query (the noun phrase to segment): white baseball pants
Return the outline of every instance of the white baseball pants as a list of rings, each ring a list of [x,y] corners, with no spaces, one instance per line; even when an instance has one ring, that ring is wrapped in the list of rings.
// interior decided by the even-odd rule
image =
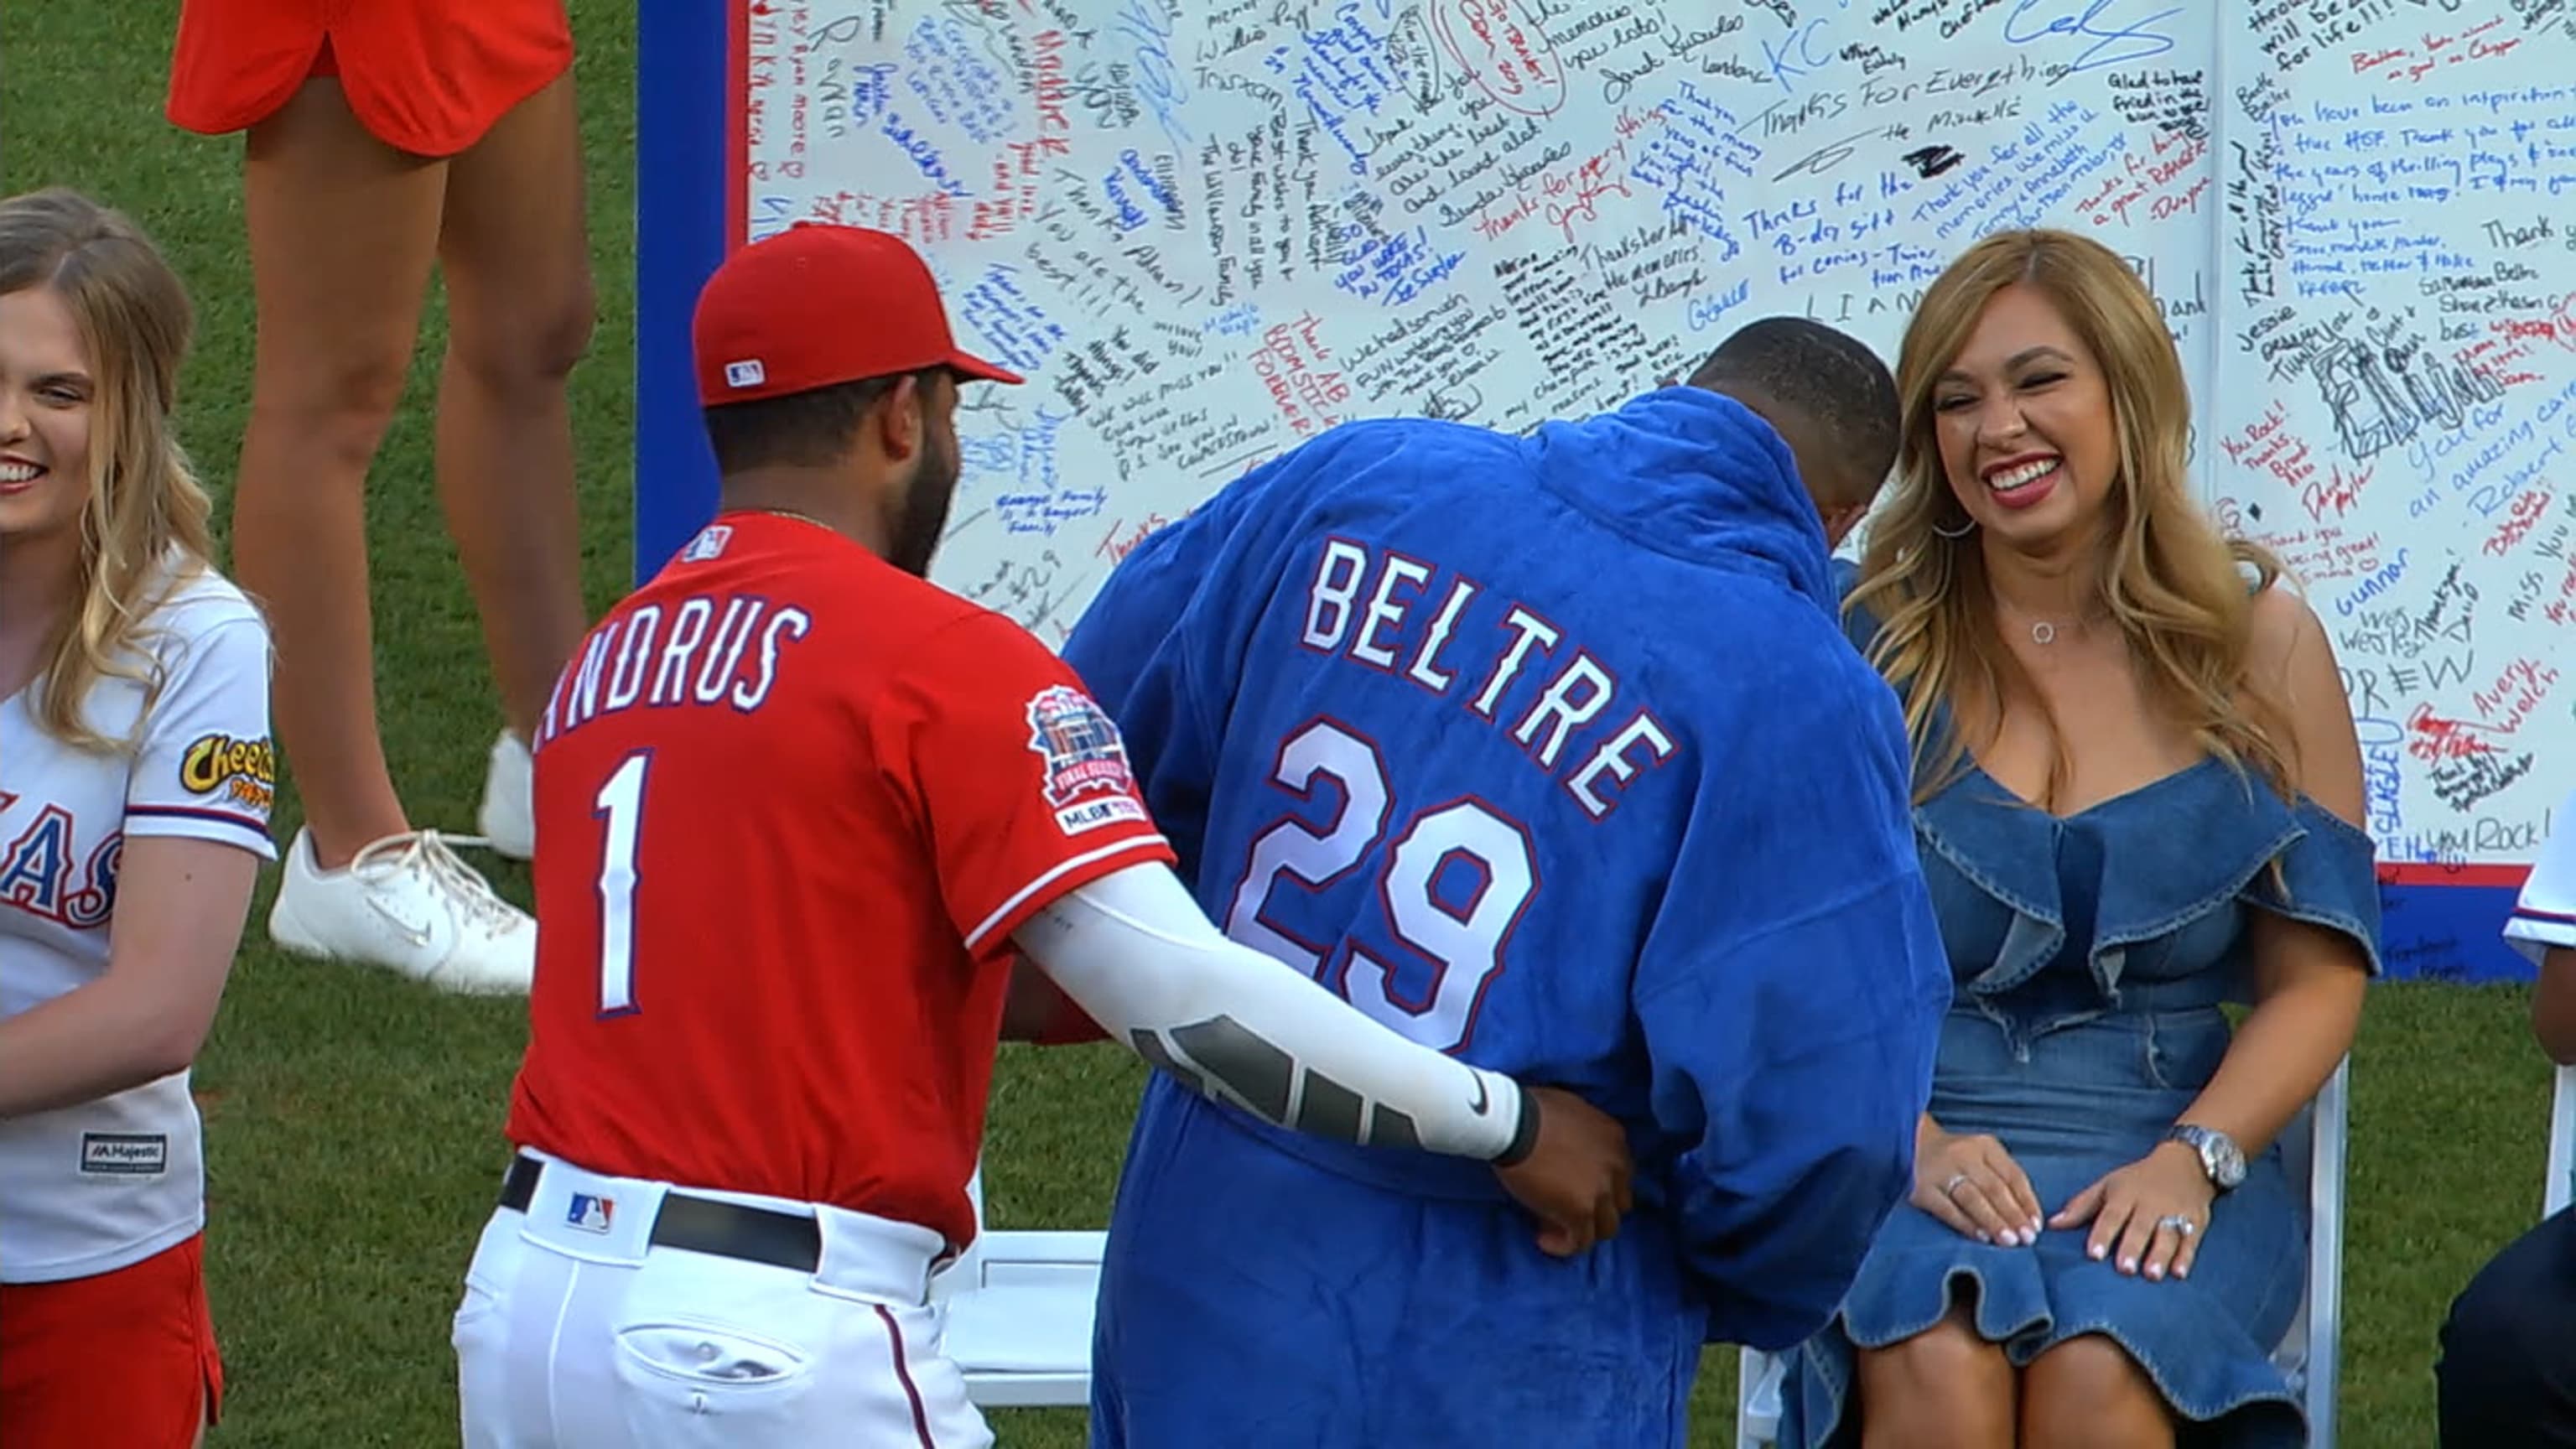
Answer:
[[[995,1442],[957,1367],[943,1355],[925,1288],[942,1241],[930,1230],[831,1207],[599,1175],[547,1158],[524,1211],[499,1208],[482,1232],[453,1327],[464,1449],[834,1449],[986,1449]],[[816,1219],[820,1260],[813,1272],[650,1243],[664,1196],[672,1192]]]

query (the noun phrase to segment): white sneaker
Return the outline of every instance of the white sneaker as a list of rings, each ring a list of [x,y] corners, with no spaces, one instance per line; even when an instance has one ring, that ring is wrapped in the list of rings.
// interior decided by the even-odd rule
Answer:
[[[428,830],[386,837],[365,847],[341,870],[318,869],[308,830],[299,830],[288,852],[269,922],[271,939],[300,955],[351,960],[386,967],[449,992],[469,994],[526,993],[532,984],[536,930],[532,917],[493,893],[486,879],[456,856],[450,845],[481,843],[472,837],[449,838]]]
[[[494,853],[521,861],[533,859],[535,840],[532,793],[532,755],[527,745],[514,733],[504,729],[492,747],[485,788],[478,816],[478,827]]]

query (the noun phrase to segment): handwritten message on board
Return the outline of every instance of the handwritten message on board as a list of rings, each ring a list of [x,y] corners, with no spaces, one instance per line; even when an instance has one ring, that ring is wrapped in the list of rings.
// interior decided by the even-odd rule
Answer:
[[[1747,0],[1680,6],[1569,0],[945,0],[755,0],[740,11],[742,239],[815,218],[900,232],[929,256],[964,344],[1027,373],[1028,387],[970,389],[962,416],[963,478],[937,579],[1059,641],[1119,557],[1246,469],[1347,418],[1431,414],[1515,431],[1609,406],[1693,367],[1734,325],[1768,313],[1803,312],[1865,336],[1890,359],[1920,290],[1975,237],[2036,223],[2087,229],[2127,258],[2158,299],[2194,383],[2197,484],[2225,524],[2284,551],[2337,640],[2367,760],[2372,830],[2389,862],[2525,863],[2576,774],[2576,662],[2550,646],[2576,617],[2576,16],[2555,0]]]

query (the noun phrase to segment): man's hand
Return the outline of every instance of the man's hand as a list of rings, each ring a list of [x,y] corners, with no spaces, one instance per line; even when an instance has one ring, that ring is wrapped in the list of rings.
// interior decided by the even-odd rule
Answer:
[[[1507,1191],[1542,1221],[1537,1246],[1550,1255],[1569,1258],[1615,1235],[1620,1220],[1633,1206],[1631,1188],[1632,1160],[1626,1135],[1620,1124],[1574,1094],[1556,1087],[1526,1087],[1528,1110],[1540,1114],[1536,1140],[1529,1154],[1515,1165],[1494,1169]]]

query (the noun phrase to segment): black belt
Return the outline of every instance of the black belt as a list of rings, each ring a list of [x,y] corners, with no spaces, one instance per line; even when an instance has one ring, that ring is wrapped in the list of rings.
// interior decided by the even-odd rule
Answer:
[[[674,1248],[766,1264],[807,1273],[816,1272],[820,1263],[821,1235],[817,1219],[671,1191],[665,1193],[648,1239],[651,1246]],[[545,1165],[537,1159],[520,1154],[512,1159],[499,1200],[502,1208],[526,1212]]]

